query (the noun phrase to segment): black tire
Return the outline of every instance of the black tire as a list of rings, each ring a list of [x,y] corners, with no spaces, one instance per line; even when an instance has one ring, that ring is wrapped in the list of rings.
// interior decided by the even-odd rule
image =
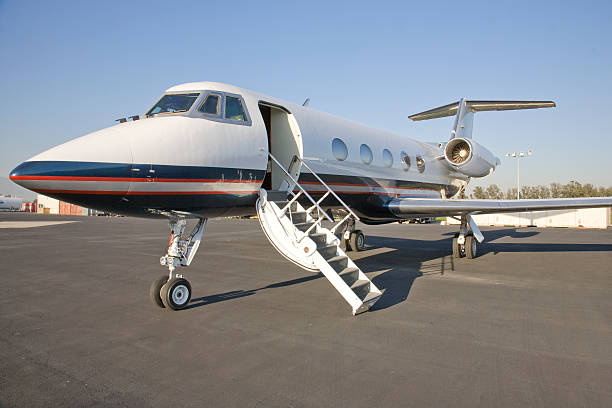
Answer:
[[[153,304],[154,304],[161,308],[166,308],[162,301],[161,296],[161,289],[164,284],[168,281],[168,275],[161,276],[153,282],[150,288],[150,298]]]
[[[191,287],[188,281],[182,278],[173,278],[161,287],[161,300],[166,307],[173,310],[180,310],[186,307],[191,297]]]
[[[466,235],[465,248],[465,256],[469,259],[471,259],[476,258],[477,254],[477,242],[473,235],[468,235],[467,237]]]
[[[461,258],[463,254],[462,253],[460,246],[458,243],[458,239],[456,236],[452,241],[452,253],[454,258]]]
[[[344,234],[342,234],[341,237],[340,248],[345,252],[351,251],[352,249],[349,240],[344,239]]]
[[[365,242],[365,236],[361,230],[357,230],[353,232],[352,231],[350,238],[350,245],[353,250],[358,252],[360,251],[364,251],[366,247]]]

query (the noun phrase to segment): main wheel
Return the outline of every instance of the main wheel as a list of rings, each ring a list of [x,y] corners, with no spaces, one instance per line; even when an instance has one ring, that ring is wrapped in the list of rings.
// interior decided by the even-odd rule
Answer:
[[[459,245],[457,236],[452,240],[452,253],[454,258],[460,258],[463,256],[460,245]]]
[[[162,287],[168,280],[168,275],[161,276],[153,282],[150,288],[150,298],[153,303],[159,307],[165,308],[161,298],[160,292]]]
[[[340,243],[340,248],[345,252],[351,251],[352,250],[349,240],[344,239],[344,234],[341,234]]]
[[[362,232],[361,230],[355,230],[357,231],[352,232],[350,238],[350,244],[351,248],[355,251],[361,251],[365,250],[365,236]]]
[[[468,235],[467,237],[466,235],[465,248],[465,254],[468,259],[472,259],[476,257],[477,255],[477,242],[473,235]]]
[[[188,281],[182,278],[173,278],[161,287],[161,300],[166,307],[176,311],[184,308],[188,303],[191,297],[191,287]]]

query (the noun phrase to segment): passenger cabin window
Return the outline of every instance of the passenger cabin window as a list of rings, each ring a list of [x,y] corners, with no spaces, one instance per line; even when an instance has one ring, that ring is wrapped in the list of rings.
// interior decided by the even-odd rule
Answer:
[[[360,147],[360,155],[363,162],[365,164],[369,165],[373,160],[373,154],[370,148],[366,144],[362,144]]]
[[[420,156],[417,156],[416,159],[417,168],[420,173],[423,173],[425,170],[425,163],[424,159]]]
[[[164,95],[146,115],[148,116],[157,114],[185,112],[189,110],[199,95],[199,93],[189,93],[185,94],[170,94]]]
[[[219,115],[219,96],[217,95],[209,94],[201,105],[199,109],[200,112],[213,115]]]
[[[338,138],[334,138],[332,142],[332,152],[335,158],[340,161],[344,161],[347,158],[348,154],[348,149],[346,145],[342,140]]]
[[[410,169],[411,163],[410,157],[406,152],[402,151],[400,154],[401,159],[404,164],[404,170],[407,171]]]
[[[389,149],[384,149],[382,154],[383,158],[383,162],[386,167],[392,167],[393,163],[393,158],[392,154]]]
[[[225,118],[234,121],[243,122],[247,122],[248,120],[240,98],[227,95],[225,105]]]

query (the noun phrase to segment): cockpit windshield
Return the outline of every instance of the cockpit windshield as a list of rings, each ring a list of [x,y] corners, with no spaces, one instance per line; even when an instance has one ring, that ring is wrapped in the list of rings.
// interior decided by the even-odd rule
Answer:
[[[164,113],[172,113],[185,112],[189,110],[199,95],[199,93],[188,93],[186,94],[168,94],[163,96],[147,114],[146,116]]]

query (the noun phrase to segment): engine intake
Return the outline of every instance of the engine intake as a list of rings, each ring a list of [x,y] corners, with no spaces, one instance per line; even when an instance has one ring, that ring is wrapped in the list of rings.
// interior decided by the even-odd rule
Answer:
[[[460,138],[455,138],[448,142],[445,148],[445,159],[448,167],[456,171],[471,177],[483,177],[491,174],[500,163],[499,159],[496,157],[487,149],[470,139]]]

